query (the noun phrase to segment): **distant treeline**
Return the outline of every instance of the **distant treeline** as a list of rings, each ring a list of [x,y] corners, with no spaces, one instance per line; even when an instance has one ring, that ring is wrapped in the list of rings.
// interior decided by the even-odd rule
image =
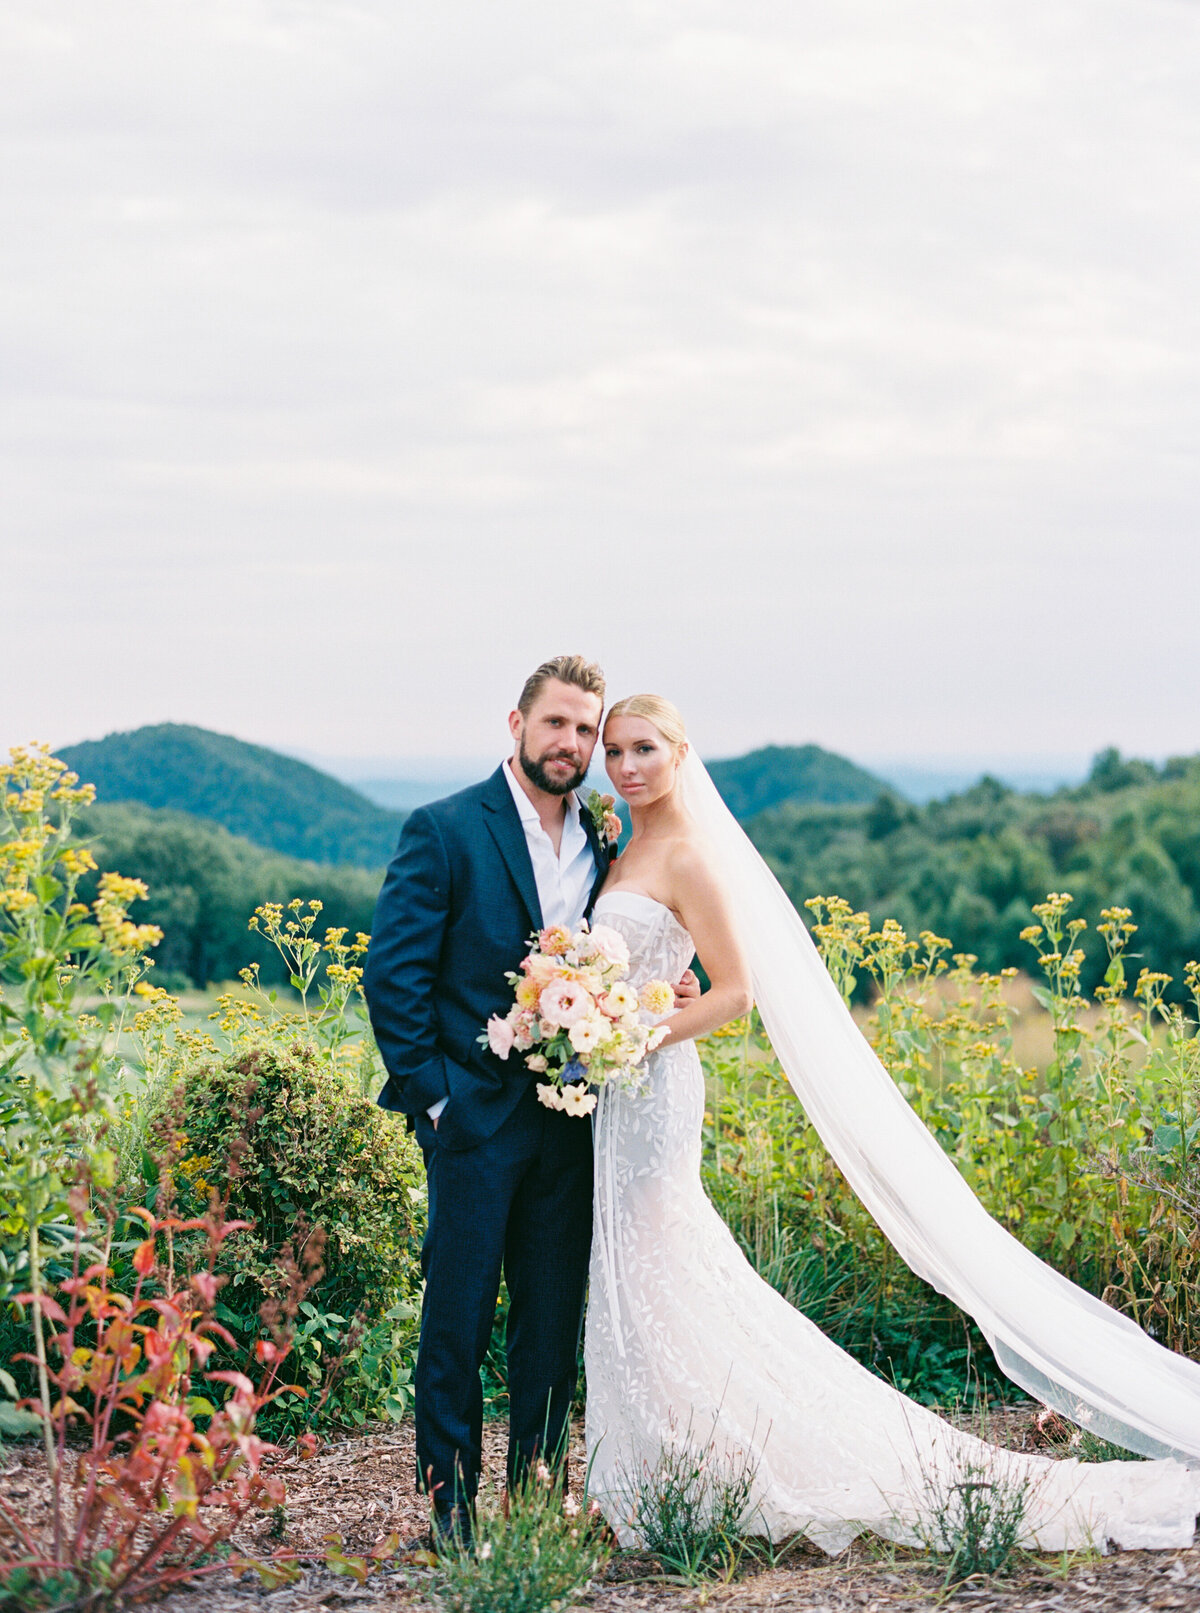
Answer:
[[[1168,762],[1162,769],[1108,751],[1099,756],[1085,784],[1047,796],[1023,794],[987,778],[965,793],[918,808],[885,791],[869,804],[777,806],[750,819],[746,826],[799,908],[811,894],[838,894],[881,921],[894,916],[914,935],[926,928],[948,937],[990,970],[1023,960],[1019,931],[1031,921],[1031,906],[1052,890],[1069,890],[1090,926],[1083,942],[1090,958],[1084,984],[1096,983],[1101,951],[1094,927],[1102,908],[1116,904],[1131,908],[1139,929],[1134,948],[1145,966],[1182,977],[1183,965],[1200,954],[1200,756]],[[157,950],[158,974],[202,983],[232,978],[249,961],[258,960],[267,978],[282,979],[273,951],[246,927],[252,910],[261,902],[316,897],[325,904],[319,925],[369,931],[383,870],[331,866],[290,859],[181,812],[99,803],[80,816],[103,865],[146,880],[151,895],[135,916],[162,926],[166,938]]]
[[[146,881],[149,898],[135,905],[136,919],[161,925],[165,937],[155,952],[155,983],[182,986],[186,979],[198,985],[233,979],[249,962],[260,962],[263,979],[282,983],[287,977],[273,948],[247,928],[255,906],[268,901],[286,902],[293,897],[318,898],[325,904],[316,929],[322,937],[327,927],[345,926],[350,932],[369,931],[383,871],[305,862],[263,849],[219,827],[178,812],[137,806],[96,804],[78,814],[80,830],[94,838],[93,849],[100,866]],[[95,892],[83,886],[85,900]]]
[[[924,927],[951,939],[957,950],[976,954],[982,966],[991,970],[1034,959],[1017,938],[1031,919],[1031,905],[1050,891],[1069,891],[1090,928],[1081,941],[1089,957],[1084,985],[1095,986],[1104,950],[1094,928],[1103,907],[1129,906],[1139,927],[1133,949],[1144,967],[1169,972],[1180,983],[1185,962],[1200,957],[1200,757],[1173,759],[1160,768],[1109,750],[1099,755],[1085,784],[1046,796],[1022,794],[988,778],[961,794],[917,808],[887,793],[868,806],[828,807],[784,805],[758,815],[745,826],[798,906],[812,894],[837,894],[871,913],[876,925],[893,916],[914,936]]]

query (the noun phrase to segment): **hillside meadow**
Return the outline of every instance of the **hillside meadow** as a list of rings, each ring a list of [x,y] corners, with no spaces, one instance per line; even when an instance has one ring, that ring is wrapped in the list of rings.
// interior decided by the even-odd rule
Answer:
[[[13,753],[0,788],[0,1433],[40,1444],[48,1531],[33,1537],[0,1491],[0,1585],[22,1609],[72,1605],[97,1586],[150,1598],[227,1555],[278,1585],[302,1572],[287,1539],[286,1482],[265,1438],[300,1460],[351,1429],[409,1422],[425,1191],[418,1151],[401,1123],[373,1103],[383,1076],[360,996],[364,936],[314,896],[313,883],[348,871],[270,859],[278,895],[258,900],[249,845],[209,825],[101,805],[47,752]],[[885,880],[899,898],[958,904],[974,871],[993,870],[970,947],[927,924],[912,931],[824,885],[804,906],[832,976],[894,1080],[993,1216],[1057,1269],[1135,1319],[1168,1347],[1200,1358],[1200,966],[1188,956],[1195,843],[1184,827],[1200,788],[1195,762],[1133,776],[1113,768],[1047,803],[990,785],[919,812],[883,797],[870,805],[773,809],[750,824],[782,869],[785,822],[828,876],[857,847],[866,853],[864,880]],[[703,1042],[707,1092],[702,1169],[709,1194],[757,1271],[871,1370],[926,1403],[976,1408],[1015,1396],[972,1322],[914,1277],[892,1253],[819,1142],[753,1014]],[[213,863],[222,868],[229,990],[165,991],[154,958]],[[104,859],[153,845],[167,882],[167,899]],[[1024,903],[1018,881],[1069,864],[1092,880],[1085,898],[1057,883]],[[1146,892],[1151,920],[1101,893],[1101,845],[1114,847],[1113,884]],[[505,1410],[502,1297],[486,1373],[488,1406]],[[1061,1451],[1100,1461],[1120,1454],[1059,1425]],[[332,1535],[318,1560],[343,1572],[345,1540]],[[372,1563],[395,1560],[401,1541],[382,1532]],[[718,1558],[729,1575],[751,1561],[740,1546]],[[562,1514],[546,1514],[536,1528],[562,1529]],[[86,1473],[111,1474],[97,1493]]]

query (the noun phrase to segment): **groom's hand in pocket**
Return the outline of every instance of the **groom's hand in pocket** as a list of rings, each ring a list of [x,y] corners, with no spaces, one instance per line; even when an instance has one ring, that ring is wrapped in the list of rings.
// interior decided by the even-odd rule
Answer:
[[[679,1009],[685,1006],[689,1002],[699,998],[701,991],[699,980],[695,973],[689,968],[684,973],[681,979],[674,987],[675,997],[674,1008]]]

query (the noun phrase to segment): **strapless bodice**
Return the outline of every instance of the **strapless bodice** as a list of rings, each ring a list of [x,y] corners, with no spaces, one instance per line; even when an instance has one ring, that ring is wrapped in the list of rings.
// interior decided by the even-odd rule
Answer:
[[[650,979],[661,979],[673,984],[678,981],[691,962],[695,949],[691,936],[665,904],[639,891],[615,888],[602,892],[594,907],[594,923],[615,929],[628,944],[630,955],[629,984],[636,989]]]

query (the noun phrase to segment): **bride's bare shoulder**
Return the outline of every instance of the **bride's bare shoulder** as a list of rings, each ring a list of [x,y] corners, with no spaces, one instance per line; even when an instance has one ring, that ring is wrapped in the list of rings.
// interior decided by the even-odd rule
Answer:
[[[710,848],[702,836],[694,831],[674,838],[670,846],[667,859],[669,872],[673,883],[677,882],[690,886],[707,884],[715,879],[714,859]]]

